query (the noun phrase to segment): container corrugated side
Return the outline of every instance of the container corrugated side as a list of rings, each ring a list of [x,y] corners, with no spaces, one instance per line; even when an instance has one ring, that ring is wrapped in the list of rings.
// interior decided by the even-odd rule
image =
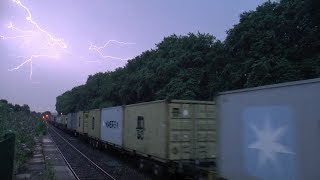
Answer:
[[[71,120],[72,122],[71,117],[72,116],[70,112],[67,116],[68,117],[67,126],[68,129],[71,129]]]
[[[88,126],[89,116],[89,112],[88,111],[84,111],[83,114],[83,123],[82,121],[83,126],[82,124],[83,129],[83,133],[86,134],[88,133]]]
[[[72,130],[76,130],[77,128],[77,114],[76,113],[72,113],[71,120],[71,128]]]
[[[91,110],[89,111],[88,124],[88,136],[89,136],[96,139],[100,139],[101,135],[100,134],[101,127],[100,129],[101,121],[101,110],[99,109],[94,109],[96,110]]]
[[[216,156],[216,123],[215,106],[213,102],[195,101],[185,101],[172,101],[168,104],[169,108],[169,148],[168,152],[170,160],[193,160],[206,161],[210,159],[213,160]]]
[[[63,125],[67,125],[68,120],[68,116],[66,115],[62,115],[62,123]]]
[[[76,113],[76,131],[81,134],[83,133],[83,111],[80,111]]]
[[[58,118],[57,115],[52,115],[52,121],[56,123],[57,123]]]
[[[56,121],[57,124],[60,124],[60,116],[57,116]]]
[[[68,114],[68,118],[67,125],[68,129],[75,130],[76,130],[77,127],[76,126],[77,121],[76,123],[77,120],[76,113],[70,113]]]
[[[101,140],[102,140],[109,143],[117,145],[122,147],[123,143],[123,127],[124,113],[122,105],[117,107],[105,108],[101,110]]]
[[[160,159],[161,160],[167,160],[167,118],[167,107],[165,101],[158,101],[156,102],[144,103],[140,104],[132,105],[125,106],[125,113],[123,137],[123,144],[125,148],[129,150],[133,150],[140,154],[149,155]]]
[[[158,101],[125,106],[124,140],[124,146],[129,149],[135,150],[136,152],[155,157],[156,159],[165,161],[172,160],[204,160],[216,158],[216,129],[215,106],[213,102],[201,101],[174,100],[170,101]]]

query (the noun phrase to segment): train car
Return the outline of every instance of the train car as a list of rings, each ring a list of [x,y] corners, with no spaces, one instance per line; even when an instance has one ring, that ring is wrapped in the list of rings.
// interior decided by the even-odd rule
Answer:
[[[228,179],[245,179],[249,180],[258,179],[320,179],[320,158],[319,154],[320,150],[320,113],[319,109],[320,103],[320,79],[315,79],[272,85],[248,89],[239,90],[220,93],[217,98],[219,123],[218,128],[218,164],[219,174]]]
[[[59,120],[59,124],[58,122],[59,125],[58,126],[62,129],[66,129],[67,128],[68,116],[66,115],[60,115]]]
[[[91,144],[96,147],[99,147],[100,143],[99,144],[101,137],[101,110],[99,109],[93,109],[95,110],[90,110],[88,114],[88,135],[90,144]]]
[[[123,144],[123,127],[124,115],[124,111],[122,106],[117,106],[119,107],[115,107],[105,108],[101,110],[101,138],[102,142],[115,147],[118,148],[122,148]]]
[[[76,129],[76,132],[80,134],[82,134],[83,130],[83,111],[80,111],[76,113],[76,127],[77,125]]]
[[[61,116],[57,116],[56,125],[62,124],[61,123]]]
[[[83,114],[83,134],[87,135],[88,133],[88,127],[89,115],[89,111],[84,111]]]
[[[57,123],[58,116],[57,113],[52,113],[51,116],[51,122],[53,123]]]
[[[68,116],[67,127],[69,131],[74,132],[76,131],[77,125],[77,114],[75,113],[69,113]]]
[[[140,166],[144,166],[144,163],[149,160],[160,162],[166,167],[170,167],[170,171],[185,171],[186,167],[191,164],[212,163],[216,157],[216,129],[215,106],[214,102],[202,101],[172,100],[163,100],[144,103],[128,105],[125,106],[125,114],[123,130],[123,147],[127,150],[146,158],[140,162]],[[156,172],[161,171],[159,164],[153,164],[156,166],[152,169]]]
[[[89,112],[87,111],[81,111],[77,113],[77,134],[78,132],[81,136],[82,135],[86,136],[88,133],[88,124]]]

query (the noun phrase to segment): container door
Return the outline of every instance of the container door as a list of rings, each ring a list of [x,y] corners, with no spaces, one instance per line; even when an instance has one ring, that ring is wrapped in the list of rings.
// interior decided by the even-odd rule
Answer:
[[[192,111],[190,104],[189,104],[170,103],[172,104],[169,104],[169,128],[170,126],[169,135],[169,149],[168,155],[169,153],[169,159],[174,160],[180,160],[184,159],[187,160],[192,158],[193,154],[193,149],[192,145],[193,139],[193,122],[191,117]]]
[[[88,127],[89,113],[84,113],[83,124],[83,133],[88,133]]]
[[[215,108],[215,104],[207,104],[201,103],[197,104],[193,103],[188,104],[186,103],[170,103],[169,106],[169,128],[170,126],[169,135],[169,159],[174,160],[197,160],[210,159],[215,158],[216,150],[216,129]]]
[[[193,159],[198,160],[215,158],[216,150],[215,146],[216,144],[216,128],[215,109],[215,105],[211,104],[193,104],[193,114],[192,119],[194,123],[194,128],[193,132],[194,140],[194,155]]]

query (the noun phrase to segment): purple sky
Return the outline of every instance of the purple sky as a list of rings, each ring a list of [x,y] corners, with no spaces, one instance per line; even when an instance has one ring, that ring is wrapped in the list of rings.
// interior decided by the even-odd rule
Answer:
[[[125,58],[132,58],[149,49],[153,48],[166,36],[173,34],[184,35],[190,32],[203,32],[212,34],[222,41],[225,37],[227,30],[237,23],[241,12],[254,9],[265,0],[203,0],[199,1],[193,0],[140,0],[136,1],[102,0],[83,0],[79,1],[69,0],[21,0],[21,2],[29,8],[35,21],[43,28],[58,38],[62,38],[68,46],[68,51],[72,54],[60,53],[58,58],[40,58],[34,59],[32,80],[29,79],[30,63],[15,71],[8,71],[25,61],[32,54],[37,53],[47,45],[41,35],[36,34],[36,38],[26,41],[19,39],[0,39],[0,97],[8,100],[13,103],[22,104],[28,104],[32,110],[41,111],[49,110],[54,111],[56,97],[71,88],[85,83],[88,75],[103,71],[112,70],[118,67],[125,65],[126,61],[108,58],[102,58],[95,52],[89,50],[89,41],[100,46],[109,40],[115,40],[136,43],[131,45],[111,44],[102,50],[103,54]],[[0,0],[0,35],[14,35],[12,30],[7,28],[9,22],[13,22],[15,26],[27,30],[34,30],[33,26],[24,19],[28,14],[24,9],[9,0]],[[51,55],[51,51],[44,51]]]

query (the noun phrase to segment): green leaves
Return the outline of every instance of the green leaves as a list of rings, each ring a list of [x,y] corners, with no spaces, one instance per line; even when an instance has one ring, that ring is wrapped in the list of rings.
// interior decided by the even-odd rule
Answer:
[[[30,112],[30,109],[28,105],[22,105],[24,106],[17,105],[13,105],[9,103],[5,100],[0,100],[0,137],[1,137],[8,132],[12,132],[16,135],[15,160],[15,167],[14,169],[15,173],[21,168],[22,168],[28,156],[32,153],[31,149],[33,148],[34,142],[34,138],[44,131],[45,126],[43,125],[40,114],[35,112]]]

